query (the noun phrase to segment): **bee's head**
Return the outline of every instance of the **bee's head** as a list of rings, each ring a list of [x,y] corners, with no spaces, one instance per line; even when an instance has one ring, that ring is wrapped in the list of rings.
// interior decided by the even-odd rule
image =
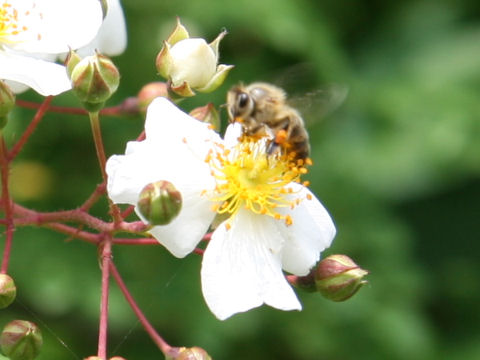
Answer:
[[[228,111],[230,122],[234,122],[237,121],[241,122],[252,115],[254,111],[255,104],[253,99],[245,89],[241,86],[236,86],[229,91],[227,95],[227,101]]]

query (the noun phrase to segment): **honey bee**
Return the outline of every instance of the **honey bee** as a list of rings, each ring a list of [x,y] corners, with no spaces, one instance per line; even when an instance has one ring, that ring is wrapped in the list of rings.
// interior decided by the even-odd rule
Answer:
[[[270,141],[267,148],[267,153],[271,154],[280,151],[286,154],[292,161],[303,162],[307,159],[310,153],[310,146],[308,133],[301,115],[297,110],[287,104],[286,99],[286,94],[284,90],[268,83],[256,82],[246,86],[242,85],[238,85],[232,88],[227,94],[227,105],[230,122],[239,122],[242,126],[243,134],[252,137],[269,137]]]

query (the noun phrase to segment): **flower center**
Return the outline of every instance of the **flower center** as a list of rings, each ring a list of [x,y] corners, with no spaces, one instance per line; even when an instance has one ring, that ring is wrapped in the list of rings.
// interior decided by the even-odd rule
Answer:
[[[24,35],[29,32],[29,28],[26,24],[30,24],[41,21],[42,15],[35,7],[35,3],[30,7],[20,3],[15,7],[8,1],[0,2],[0,43],[7,44],[14,44],[22,41],[21,35]],[[29,34],[30,36],[34,35],[37,40],[41,40],[41,34],[37,33],[38,34]],[[19,8],[23,6],[23,10]]]
[[[270,216],[278,220],[283,220],[287,226],[292,224],[292,218],[288,215],[279,213],[278,208],[293,208],[302,200],[293,196],[286,196],[295,193],[289,184],[293,182],[300,182],[300,176],[308,171],[303,164],[294,163],[285,156],[279,153],[271,154],[267,151],[268,144],[266,140],[249,138],[244,136],[238,144],[232,149],[225,149],[222,145],[217,146],[217,151],[211,151],[206,160],[212,168],[212,174],[216,180],[215,195],[210,199],[218,204],[213,209],[220,214],[234,215],[241,206],[257,214]]]

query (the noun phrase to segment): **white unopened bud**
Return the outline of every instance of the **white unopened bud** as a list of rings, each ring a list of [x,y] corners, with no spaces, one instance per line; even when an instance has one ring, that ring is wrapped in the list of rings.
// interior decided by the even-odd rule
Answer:
[[[218,48],[221,39],[227,34],[224,30],[213,42],[209,44],[202,38],[191,38],[183,25],[182,25],[178,19],[176,28],[165,42],[156,59],[156,64],[159,74],[170,81],[170,87],[172,91],[181,96],[191,96],[195,95],[195,91],[204,92],[210,92],[214,90],[223,83],[228,73],[233,66],[229,65],[218,64],[219,55]]]

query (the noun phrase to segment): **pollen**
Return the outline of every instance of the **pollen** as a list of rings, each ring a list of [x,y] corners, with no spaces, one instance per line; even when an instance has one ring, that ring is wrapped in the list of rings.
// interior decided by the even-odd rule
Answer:
[[[277,135],[276,133],[275,142],[278,144],[284,144],[286,141],[288,136],[286,131],[282,129],[283,130],[278,131]]]
[[[240,209],[246,209],[256,214],[270,217],[282,221],[288,226],[293,224],[293,219],[287,212],[295,207],[302,201],[289,184],[293,182],[300,182],[300,177],[307,170],[301,165],[293,162],[287,156],[279,153],[271,154],[267,151],[268,141],[260,139],[243,136],[235,147],[228,149],[222,146],[217,146],[213,154],[209,153],[205,160],[209,164],[213,175],[216,181],[215,193],[211,199],[219,205],[214,208],[217,213],[232,216]]]

